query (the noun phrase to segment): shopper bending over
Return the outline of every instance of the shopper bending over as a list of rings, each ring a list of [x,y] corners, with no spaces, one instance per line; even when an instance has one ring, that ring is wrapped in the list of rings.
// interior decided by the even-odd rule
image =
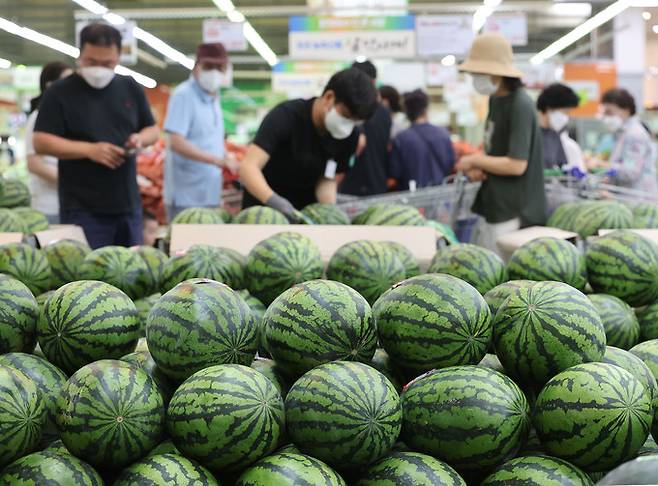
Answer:
[[[142,209],[136,175],[136,152],[143,147],[151,145],[157,141],[159,134],[143,89],[130,77],[116,75],[114,70],[119,62],[122,40],[119,31],[110,25],[95,23],[84,28],[80,35],[80,53],[77,73],[55,84],[44,95],[35,127],[34,144],[37,153],[50,155],[59,158],[59,182],[60,212],[62,223],[80,225],[84,230],[91,247],[96,248],[108,245],[132,246],[142,242]]]
[[[541,145],[541,134],[533,102],[524,89],[521,81],[522,73],[514,66],[512,48],[505,38],[497,34],[482,34],[476,38],[466,61],[460,67],[461,71],[471,73],[476,91],[490,98],[485,134],[485,152],[466,156],[457,163],[457,170],[469,173],[472,178],[484,179],[472,210],[484,218],[478,230],[478,244],[497,251],[496,241],[500,235],[527,226],[543,224],[546,218],[546,202]]]
[[[361,71],[351,67],[332,76],[321,97],[306,100],[298,99],[284,102],[273,109],[264,119],[241,164],[241,179],[245,187],[243,207],[264,204],[274,208],[294,220],[294,211],[314,202],[335,203],[337,188],[335,175],[346,171],[350,159],[357,147],[358,131],[356,127],[371,117],[377,107],[377,93],[370,77]]]
[[[455,155],[449,133],[444,129],[430,124],[428,118],[429,98],[427,94],[420,89],[404,95],[404,109],[409,120],[412,124],[410,128],[402,132],[394,139],[390,167],[390,176],[395,182],[395,188],[399,190],[408,190],[412,187],[419,188],[441,184],[445,176],[449,175],[455,164]]]

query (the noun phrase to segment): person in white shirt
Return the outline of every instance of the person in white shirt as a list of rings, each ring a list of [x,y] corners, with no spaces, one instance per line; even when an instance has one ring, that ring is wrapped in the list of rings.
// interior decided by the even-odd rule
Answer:
[[[51,62],[43,67],[40,77],[40,95],[31,100],[31,111],[26,124],[26,134],[25,138],[28,167],[30,174],[29,186],[32,199],[32,207],[45,214],[50,223],[59,223],[58,173],[58,158],[37,154],[33,145],[33,136],[35,123],[38,115],[40,102],[46,89],[53,83],[72,74],[73,70],[66,64],[62,62]]]

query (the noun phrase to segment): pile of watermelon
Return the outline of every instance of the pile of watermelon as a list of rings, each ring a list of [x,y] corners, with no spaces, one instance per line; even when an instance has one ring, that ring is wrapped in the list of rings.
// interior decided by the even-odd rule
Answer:
[[[559,239],[539,238],[518,249],[506,264],[495,253],[467,243],[439,250],[426,272],[404,246],[391,242],[356,241],[339,248],[325,266],[315,242],[293,231],[284,231],[260,242],[245,256],[228,249],[200,245],[171,257],[150,247],[95,249],[64,239],[37,250],[26,244],[0,245],[0,484],[229,485],[538,485],[649,484],[658,478],[658,297],[658,246],[632,232],[622,229],[591,241],[586,253]],[[428,225],[414,208],[391,205],[371,208],[357,217],[356,224]],[[334,206],[312,205],[302,213],[316,224],[349,224],[349,220]],[[228,224],[225,214],[206,209],[186,211],[176,224]],[[285,224],[273,210],[254,208],[236,217],[236,224]],[[587,216],[592,236],[595,219],[611,221],[602,205]]]

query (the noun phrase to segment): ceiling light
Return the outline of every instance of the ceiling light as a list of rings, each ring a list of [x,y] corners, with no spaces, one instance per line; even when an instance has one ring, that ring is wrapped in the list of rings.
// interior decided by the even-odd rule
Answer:
[[[0,58],[0,69],[6,69],[10,68],[12,64],[11,61],[10,61],[6,59]]]
[[[486,6],[482,6],[477,9],[473,16],[472,30],[476,33],[480,31],[485,25],[487,20],[493,12],[491,8]]]
[[[235,10],[235,7],[231,0],[213,0],[213,1],[218,8],[224,12],[227,12]]]
[[[658,34],[658,25],[653,25],[652,30],[655,34]]]
[[[592,12],[592,7],[591,3],[579,2],[557,2],[550,6],[549,11],[550,15],[569,17],[590,17]]]
[[[485,7],[494,8],[498,6],[502,3],[502,0],[484,0],[484,2],[483,2]]]
[[[77,4],[83,8],[97,15],[102,15],[109,11],[108,9],[94,0],[72,0]]]
[[[154,88],[157,86],[157,82],[153,79],[132,70],[123,66],[118,66],[115,68],[115,72],[120,75],[130,76],[134,78],[137,82],[141,84],[147,88]]]
[[[126,20],[126,19],[121,16],[111,12],[109,12],[103,15],[103,19],[113,25],[120,25],[125,24]]]
[[[266,61],[271,67],[278,63],[278,57],[271,49],[249,22],[244,23],[244,34],[247,40],[252,46]]]
[[[240,12],[236,10],[232,10],[227,12],[227,16],[230,21],[235,22],[244,22],[245,20],[245,16]]]
[[[652,16],[651,12],[647,11],[644,11],[642,14],[643,19],[646,21],[647,21],[651,20]]]
[[[446,67],[454,66],[456,63],[456,57],[453,55],[447,55],[441,60],[441,64]]]

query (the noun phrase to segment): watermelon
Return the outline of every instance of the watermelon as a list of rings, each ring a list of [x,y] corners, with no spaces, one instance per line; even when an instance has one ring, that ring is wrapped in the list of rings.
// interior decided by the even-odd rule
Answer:
[[[597,486],[640,485],[655,485],[658,474],[658,456],[643,456],[623,464],[606,474],[597,484]]]
[[[91,251],[90,247],[86,244],[75,240],[65,239],[61,239],[48,244],[42,249],[50,265],[52,278],[51,283],[51,288],[56,289],[66,284],[77,280],[80,269],[85,258]]]
[[[275,361],[291,374],[299,376],[314,367],[327,362],[340,359],[367,362],[371,360],[376,348],[377,334],[370,307],[363,297],[347,286],[337,282],[322,280],[316,280],[297,285],[286,291],[271,304],[264,317],[265,337],[267,349]]]
[[[9,209],[4,208],[0,208],[0,232],[21,233],[27,233],[27,228],[24,222],[16,213]]]
[[[498,255],[492,251],[472,244],[461,244],[441,249],[434,257],[429,268],[428,273],[445,273],[464,280],[476,288],[482,295],[508,280],[508,274],[504,263]]]
[[[558,373],[578,364],[601,360],[605,352],[606,340],[604,328],[596,308],[584,294],[566,284],[555,282],[538,282],[517,289],[498,310],[493,326],[494,344],[498,357],[507,371],[526,385],[540,387],[547,381]]]
[[[171,400],[168,411],[168,431],[176,446],[186,457],[196,460],[213,470],[228,471],[238,471],[247,467],[275,450],[284,431],[285,414],[283,401],[275,386],[258,371],[241,365],[230,364],[209,367],[194,374],[179,387]]]
[[[464,479],[449,465],[428,455],[414,452],[397,452],[389,455],[370,467],[356,484],[356,486],[395,486],[406,484],[417,486],[466,486]]]
[[[20,457],[33,451],[39,441],[47,419],[47,409],[40,391],[36,383],[22,372],[11,366],[0,364],[0,471],[5,466]]]
[[[42,231],[48,230],[50,225],[45,215],[39,211],[29,207],[18,207],[12,210],[23,222],[27,233],[32,234]]]
[[[529,486],[593,486],[593,483],[586,473],[566,461],[553,457],[537,455],[515,458],[501,465],[495,472],[485,479],[481,486],[503,486],[514,484]]]
[[[50,452],[61,454],[70,454],[70,453],[64,444],[61,439],[57,439],[49,444],[43,451]]]
[[[124,247],[114,246],[109,246],[92,251],[86,256],[81,266],[79,276],[79,280],[98,280],[112,285],[123,291],[132,299],[138,299],[148,295],[149,276],[146,264],[138,254]]]
[[[0,354],[10,352],[30,352],[34,349],[36,341],[36,327],[39,314],[39,307],[36,300],[26,285],[11,276],[0,274]]]
[[[385,376],[370,366],[358,362],[335,361],[317,367],[303,375],[291,388],[285,401],[286,421],[289,436],[302,452],[317,458],[340,470],[349,470],[367,466],[385,456],[397,441],[402,421],[402,411],[398,395],[393,386]]]
[[[631,208],[633,216],[633,221],[632,228],[639,229],[654,229],[658,228],[658,205],[651,203],[638,203]]]
[[[658,302],[655,302],[645,307],[641,308],[635,310],[640,328],[640,341],[644,341],[658,339]]]
[[[640,381],[627,371],[617,366],[605,363],[585,363],[571,368],[553,377],[539,393],[535,406],[533,421],[540,439],[547,452],[591,472],[605,471],[635,456],[648,437],[653,417],[653,412],[650,395]]]
[[[305,207],[301,212],[315,224],[326,225],[349,225],[350,221],[349,216],[341,209],[335,205],[331,204],[314,203]]]
[[[519,288],[532,284],[534,281],[526,280],[511,280],[495,287],[486,293],[484,295],[485,300],[489,306],[492,316],[495,317],[499,309],[508,297],[514,293]]]
[[[405,280],[384,294],[374,305],[373,310],[379,333],[380,343],[395,363],[419,373],[433,369],[462,364],[478,364],[484,356],[491,340],[492,330],[491,315],[488,305],[475,288],[463,281],[449,275],[439,274],[428,274]]]
[[[167,255],[163,252],[153,247],[145,246],[139,246],[133,248],[142,259],[146,266],[146,274],[144,275],[143,282],[144,288],[138,293],[143,297],[149,296],[159,292],[161,287],[164,273],[164,269],[168,259]]]
[[[587,274],[585,257],[571,242],[557,238],[547,237],[533,240],[514,251],[508,263],[509,278],[513,279],[541,281],[556,281],[566,283],[583,292],[587,284]]]
[[[51,290],[49,291],[41,294],[36,297],[36,301],[38,305],[39,311],[40,313],[44,307],[46,302],[55,292],[55,290]]]
[[[0,365],[9,366],[14,368],[24,373],[27,377],[33,381],[40,393],[46,410],[46,421],[42,433],[49,436],[48,439],[53,440],[58,434],[56,429],[55,418],[57,410],[56,405],[56,401],[60,391],[66,383],[68,378],[61,370],[44,359],[33,355],[22,353],[8,353],[0,356]]]
[[[632,308],[622,300],[610,295],[600,294],[592,294],[588,296],[600,315],[606,334],[606,341],[608,345],[624,349],[629,349],[638,343],[640,338],[640,325]]]
[[[323,277],[324,269],[319,249],[311,239],[298,233],[284,232],[263,240],[252,249],[247,258],[245,277],[248,291],[266,305],[270,304],[282,293],[295,284]]]
[[[455,232],[450,225],[433,220],[427,220],[426,225],[434,230],[438,239],[436,240],[443,239],[446,241],[448,245],[458,245],[460,242]]]
[[[506,376],[493,370],[478,366],[457,366],[434,371],[420,377],[410,383],[402,395],[404,418],[401,439],[415,450],[428,454],[446,462],[459,471],[470,472],[485,471],[495,466],[516,452],[526,438],[530,424],[530,410],[525,396],[518,386]]]
[[[142,458],[161,441],[165,424],[165,410],[163,400],[155,381],[143,370],[126,362],[114,360],[101,360],[85,366],[72,375],[59,396],[57,422],[62,440],[70,452],[93,466],[110,470],[123,467]]]
[[[649,393],[651,397],[658,398],[658,383],[656,378],[649,367],[643,362],[641,358],[628,351],[607,345],[605,354],[602,362],[618,366],[635,376],[642,384]]]
[[[629,352],[640,358],[650,369],[658,381],[658,338],[640,343],[629,350]]]
[[[405,274],[406,278],[415,277],[421,273],[418,262],[412,252],[405,246],[397,242],[390,241],[382,242],[382,244],[388,247],[402,263],[405,269]]]
[[[226,253],[225,249],[207,245],[195,245],[185,252],[181,252],[169,260],[165,265],[161,289],[164,294],[183,281],[198,278],[204,278],[224,283],[230,287],[236,289],[240,288],[243,280],[243,271],[242,267],[231,254]]]
[[[106,283],[94,281],[78,281],[66,285],[57,290],[45,305],[37,326],[38,341],[45,356],[66,373],[70,374],[87,364],[100,359],[118,358],[134,350],[139,336],[139,323],[136,309],[133,303],[123,292]]]
[[[258,326],[259,332],[258,331],[259,337],[258,354],[262,357],[269,357],[269,353],[266,349],[265,337],[264,318],[266,308],[262,302],[250,294],[248,290],[242,290],[238,292],[250,309],[255,320]]]
[[[148,374],[156,383],[162,395],[165,404],[168,403],[175,390],[175,386],[171,382],[162,372],[158,367],[148,350],[143,350],[141,351],[136,351],[120,358],[120,360],[130,363],[140,368]]]
[[[176,447],[171,439],[166,439],[155,447],[155,448],[151,450],[147,457],[155,456],[165,454],[171,454],[180,455],[180,453]]]
[[[27,185],[20,181],[15,179],[4,179],[4,189],[0,198],[0,207],[3,208],[29,207],[31,204],[31,197]]]
[[[227,224],[232,222],[233,217],[229,211],[226,208],[221,207],[215,208],[214,207],[214,211],[218,214],[219,214],[223,221],[223,222]]]
[[[233,218],[233,224],[249,224],[272,225],[285,225],[289,224],[288,220],[284,214],[272,208],[264,206],[254,206],[243,210]]]
[[[560,205],[552,214],[547,221],[547,226],[561,229],[566,231],[575,232],[575,227],[574,223],[578,214],[581,210],[582,204],[581,202],[571,202]]]
[[[162,373],[174,381],[183,381],[201,369],[218,364],[235,363],[250,366],[256,354],[258,343],[258,326],[247,305],[237,293],[224,284],[210,280],[197,279],[181,283],[161,298],[152,309],[148,317],[146,329],[146,336],[150,352]]]
[[[234,486],[262,486],[285,485],[326,486],[345,486],[346,484],[342,477],[327,465],[321,461],[312,457],[294,452],[281,451],[263,459],[245,471],[239,478]]]
[[[140,336],[145,336],[146,324],[149,312],[161,297],[161,294],[157,293],[145,298],[136,300],[134,302],[136,309],[138,313],[138,317],[140,326]]]
[[[655,244],[643,237],[631,231],[616,231],[594,241],[589,247],[586,257],[589,281],[595,292],[612,295],[622,299],[634,307],[648,305],[658,300],[658,248]]]
[[[406,381],[402,372],[393,362],[384,349],[381,348],[376,350],[374,356],[369,364],[385,376],[395,387],[396,391],[401,392],[403,385]]]
[[[381,204],[376,204],[371,206],[360,212],[352,219],[352,225],[366,225],[369,218],[377,211],[381,209],[385,205]]]
[[[25,243],[9,243],[0,246],[0,273],[4,273],[13,276],[25,284],[34,295],[38,295],[50,289],[51,278],[51,271],[48,261],[42,252]]]
[[[613,201],[592,201],[583,206],[576,216],[573,222],[575,230],[582,238],[597,235],[600,229],[624,229],[631,228],[633,223],[633,215],[630,209],[619,202]]]
[[[284,371],[277,363],[270,359],[258,357],[257,356],[251,365],[252,368],[258,371],[270,380],[275,386],[284,400],[290,387],[287,376]]]
[[[162,454],[160,455],[150,456],[138,462],[123,470],[114,483],[114,486],[154,485],[185,486],[195,485],[202,486],[219,486],[219,482],[214,477],[210,471],[196,463],[182,456],[174,454]]]
[[[382,204],[375,209],[374,213],[370,214],[365,223],[366,225],[403,226],[426,226],[426,219],[420,213],[418,209],[412,206],[400,204]]]
[[[69,454],[62,454],[50,451],[42,451],[25,456],[11,464],[0,473],[0,484],[18,486],[68,485],[73,486],[103,486],[104,482],[99,474],[92,466]]]
[[[211,225],[224,224],[223,214],[222,216],[217,210],[209,208],[189,208],[182,211],[172,220],[171,225],[187,225],[191,224],[202,225]]]

